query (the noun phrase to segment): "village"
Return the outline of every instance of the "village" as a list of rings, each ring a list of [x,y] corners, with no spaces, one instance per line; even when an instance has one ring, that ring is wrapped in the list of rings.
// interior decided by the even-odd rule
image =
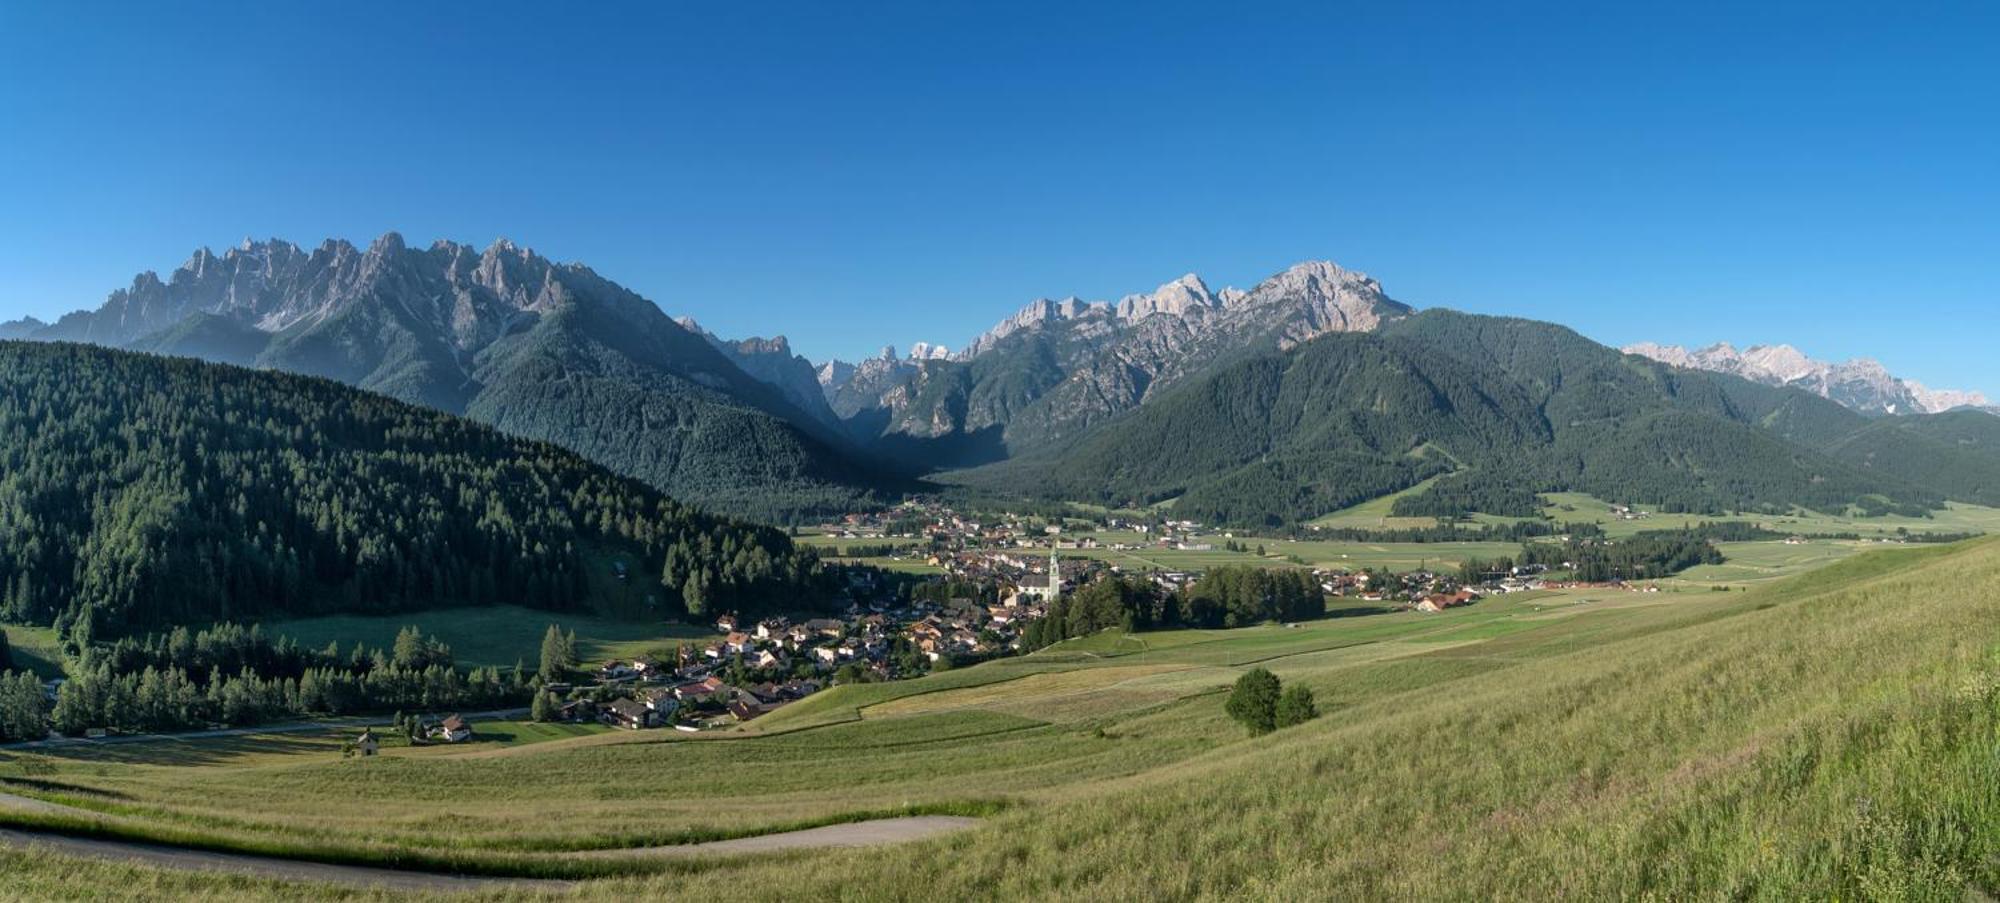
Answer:
[[[549,701],[537,719],[564,722],[595,722],[630,730],[661,728],[696,731],[739,725],[836,684],[898,680],[1022,652],[1022,629],[1068,591],[1107,577],[1143,577],[1169,592],[1184,590],[1203,575],[1196,569],[1149,568],[1138,573],[1087,554],[1099,549],[1202,551],[1243,548],[1233,533],[1207,533],[1198,523],[1164,518],[1148,521],[1111,517],[1082,524],[1011,514],[971,517],[934,502],[846,516],[819,529],[835,548],[864,548],[882,560],[919,562],[931,570],[924,578],[904,581],[900,592],[873,570],[849,571],[849,607],[838,615],[750,620],[724,613],[712,621],[719,638],[680,643],[672,654],[598,662],[587,680],[544,686]],[[1541,564],[1472,576],[1428,568],[1398,574],[1378,569],[1308,568],[1329,600],[1361,610],[1435,612],[1470,605],[1487,595],[1583,585],[1545,578]],[[1144,543],[1100,538],[1097,529],[1146,538]]]

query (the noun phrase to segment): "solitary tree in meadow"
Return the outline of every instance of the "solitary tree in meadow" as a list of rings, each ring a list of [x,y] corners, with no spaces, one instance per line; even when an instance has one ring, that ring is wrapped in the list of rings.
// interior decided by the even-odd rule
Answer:
[[[1253,736],[1270,732],[1278,726],[1276,715],[1281,689],[1280,680],[1268,670],[1260,667],[1247,672],[1237,681],[1225,707],[1230,716],[1246,726]]]
[[[1284,728],[1294,726],[1316,718],[1318,714],[1312,692],[1306,687],[1295,685],[1284,688],[1277,701],[1274,715],[1276,728]]]

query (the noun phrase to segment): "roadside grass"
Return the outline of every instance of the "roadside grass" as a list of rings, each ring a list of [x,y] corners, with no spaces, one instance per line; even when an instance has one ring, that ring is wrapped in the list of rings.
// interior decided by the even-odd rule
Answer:
[[[510,668],[519,661],[531,669],[537,666],[541,641],[550,623],[577,634],[580,657],[587,663],[646,654],[670,654],[678,642],[700,642],[718,636],[711,627],[654,620],[629,620],[501,605],[444,609],[377,616],[339,615],[262,622],[265,632],[289,636],[308,648],[318,648],[337,640],[345,650],[359,642],[375,648],[390,648],[398,631],[411,624],[449,644],[458,664],[470,667],[496,666]]]

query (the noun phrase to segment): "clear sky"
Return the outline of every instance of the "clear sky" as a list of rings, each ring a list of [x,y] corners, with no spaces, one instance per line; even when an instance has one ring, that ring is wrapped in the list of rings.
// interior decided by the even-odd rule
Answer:
[[[94,306],[143,268],[168,272],[195,248],[275,235],[309,245],[333,235],[361,243],[392,228],[416,244],[443,237],[484,245],[501,236],[596,270],[727,336],[783,333],[815,360],[926,340],[956,346],[1035,296],[1117,297],[1195,270],[1215,285],[1245,285],[1301,259],[1328,258],[1372,274],[1405,302],[1562,321],[1603,342],[1789,342],[1826,359],[1867,354],[1932,385],[2000,390],[2000,4],[1399,4],[772,3],[141,4],[0,3],[0,318]]]

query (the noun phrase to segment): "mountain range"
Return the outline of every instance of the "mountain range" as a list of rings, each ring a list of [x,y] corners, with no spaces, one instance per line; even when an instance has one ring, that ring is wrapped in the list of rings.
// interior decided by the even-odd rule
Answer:
[[[482,421],[518,436],[558,443],[667,494],[733,515],[788,520],[863,507],[941,484],[997,496],[1135,504],[1169,503],[1196,520],[1249,525],[1294,524],[1357,502],[1429,483],[1396,501],[1403,514],[1536,514],[1536,493],[1571,489],[1681,511],[1826,509],[1919,514],[1953,500],[2000,505],[2000,422],[1976,395],[1931,392],[1864,362],[1825,366],[1787,348],[1611,349],[1555,324],[1414,308],[1387,295],[1376,279],[1322,260],[1294,265],[1246,289],[1212,289],[1193,273],[1115,301],[1037,299],[955,352],[926,342],[857,362],[809,362],[782,336],[727,340],[574,263],[556,263],[503,240],[481,250],[447,241],[413,249],[391,232],[364,249],[332,240],[309,252],[277,239],[194,256],[165,279],[145,272],[98,307],[46,322],[0,323],[0,337],[82,342],[320,376]]]
[[[774,518],[849,508],[900,480],[856,449],[836,426],[812,413],[825,405],[812,393],[788,395],[777,370],[753,376],[740,361],[776,357],[755,347],[733,348],[679,325],[656,305],[579,264],[559,264],[503,239],[482,250],[446,241],[415,249],[390,232],[363,249],[334,239],[309,252],[285,241],[246,242],[219,255],[202,248],[166,278],[145,271],[95,309],[68,314],[52,324],[14,323],[4,331],[22,339],[84,342],[320,376],[483,421],[520,436],[557,442],[676,496],[737,514]]]
[[[929,349],[901,360],[889,354],[853,365],[833,362],[819,372],[834,411],[850,424],[850,434],[933,464],[959,466],[986,463],[1076,437],[1162,393],[1198,372],[1238,355],[1286,349],[1328,333],[1370,330],[1409,314],[1412,308],[1388,297],[1374,279],[1323,261],[1298,264],[1245,290],[1212,290],[1193,274],[1114,302],[1039,299],[997,324],[954,355]]]
[[[1960,408],[1976,408],[1996,412],[2000,411],[1983,393],[1962,390],[1932,390],[1917,382],[1894,376],[1878,362],[1863,357],[1833,364],[1811,358],[1789,344],[1756,345],[1740,350],[1725,342],[1691,351],[1684,347],[1645,342],[1627,346],[1623,350],[1676,366],[1730,374],[1769,385],[1800,388],[1867,414],[1939,413]]]

